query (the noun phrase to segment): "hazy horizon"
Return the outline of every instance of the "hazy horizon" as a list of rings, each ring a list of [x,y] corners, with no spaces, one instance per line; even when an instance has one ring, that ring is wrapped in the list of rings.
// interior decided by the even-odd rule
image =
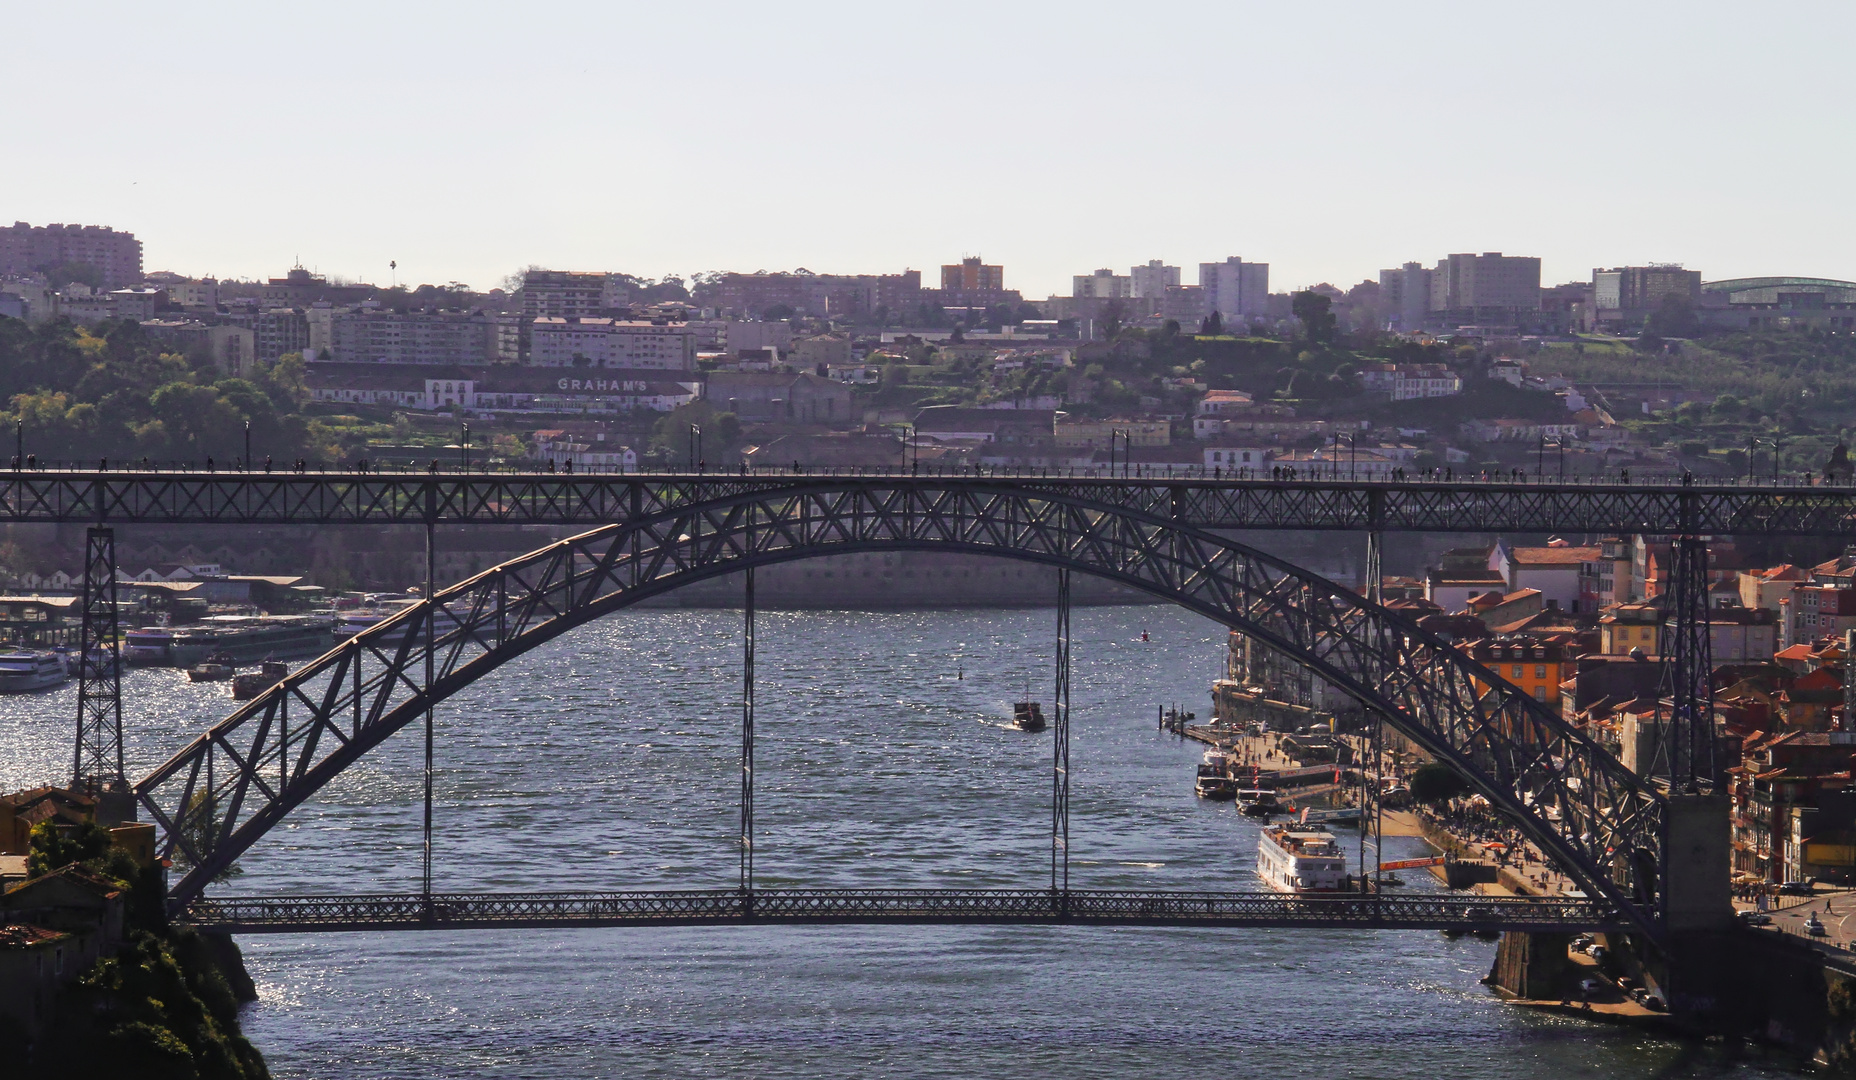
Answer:
[[[1722,4],[1354,7],[1187,3],[1163,9],[1084,5],[563,5],[526,12],[469,2],[429,11],[336,2],[305,10],[195,4],[157,11],[119,3],[18,9],[9,20],[17,49],[0,81],[17,108],[0,185],[0,219],[111,225],[142,238],[147,269],[250,279],[281,275],[295,260],[330,275],[386,283],[462,283],[486,290],[528,264],[657,276],[715,270],[924,271],[973,253],[1006,267],[1006,285],[1034,298],[1068,293],[1071,275],[1163,259],[1196,281],[1196,263],[1237,255],[1271,264],[1275,292],[1326,281],[1344,288],[1389,266],[1484,250],[1542,257],[1544,284],[1588,279],[1593,266],[1680,261],[1710,280],[1775,273],[1856,279],[1856,222],[1809,187],[1835,191],[1853,156],[1834,115],[1836,52],[1856,23],[1848,6],[1795,3],[1780,20]]]

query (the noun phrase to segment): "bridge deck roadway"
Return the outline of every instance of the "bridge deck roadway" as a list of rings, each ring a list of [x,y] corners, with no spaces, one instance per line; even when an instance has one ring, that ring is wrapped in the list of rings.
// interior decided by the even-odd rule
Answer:
[[[1560,482],[1543,477],[1512,481],[1352,481],[1340,476],[1286,481],[1208,477],[1199,472],[1129,477],[1063,474],[1061,470],[994,470],[957,476],[828,472],[585,475],[503,472],[302,472],[0,470],[0,521],[201,524],[454,524],[603,525],[720,499],[811,492],[863,492],[872,499],[893,499],[900,492],[1042,492],[1150,514],[1203,528],[1455,532],[1578,532],[1841,535],[1856,531],[1856,488],[1773,481],[1684,485],[1667,478],[1582,478]]]
[[[784,924],[1055,924],[1200,927],[1323,927],[1373,929],[1507,930],[1574,932],[1620,928],[1620,921],[1604,907],[1586,899],[1495,897],[1471,894],[1291,896],[1277,893],[1057,890],[729,890],[485,894],[473,893],[224,898],[196,900],[180,918],[195,928],[241,934],[443,929],[620,927],[631,926]]]

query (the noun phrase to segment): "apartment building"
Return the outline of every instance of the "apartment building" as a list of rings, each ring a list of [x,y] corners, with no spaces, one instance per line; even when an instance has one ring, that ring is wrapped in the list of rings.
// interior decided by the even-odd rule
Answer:
[[[255,358],[255,335],[250,328],[227,324],[209,325],[199,320],[183,319],[144,320],[141,327],[151,340],[163,343],[164,347],[194,358],[210,361],[224,374],[236,376],[242,374]]]
[[[1431,306],[1431,293],[1433,272],[1417,262],[1408,262],[1398,269],[1383,269],[1378,273],[1381,292],[1381,314],[1389,329],[1407,331],[1422,329],[1427,323]]]
[[[278,308],[266,310],[244,310],[225,316],[224,320],[227,324],[248,328],[253,334],[255,360],[273,362],[285,354],[305,352],[310,346],[309,324],[304,310],[295,308]]]
[[[1788,599],[1781,604],[1787,615],[1783,647],[1812,642],[1825,637],[1842,638],[1846,632],[1856,628],[1856,588],[1833,585],[1803,584],[1792,590]]]
[[[1648,317],[1667,296],[1676,296],[1694,304],[1700,304],[1703,277],[1699,271],[1686,270],[1679,264],[1652,264],[1645,266],[1593,269],[1591,287],[1593,309],[1590,327],[1631,331],[1641,330]]]
[[[1486,667],[1539,702],[1557,701],[1569,658],[1562,644],[1521,635],[1502,638],[1486,638],[1458,646],[1469,658]],[[1488,684],[1476,679],[1474,684],[1479,694],[1489,689]]]
[[[1201,316],[1207,316],[1216,311],[1227,325],[1243,323],[1255,318],[1265,318],[1269,312],[1269,264],[1244,261],[1240,256],[1230,256],[1222,262],[1199,263],[1199,286],[1203,291]]]
[[[312,326],[312,342],[305,358],[323,362],[423,364],[428,365],[486,365],[501,359],[501,339],[497,317],[481,312],[397,312],[386,310],[336,310],[314,307],[304,314]]]
[[[103,226],[55,224],[34,227],[25,222],[17,222],[10,227],[0,227],[0,276],[29,274],[71,264],[89,265],[99,271],[104,289],[117,288],[141,284],[143,272],[142,243],[131,233]],[[51,282],[55,287],[65,282]]]
[[[1072,280],[1072,297],[1076,299],[1092,298],[1097,299],[1125,299],[1133,296],[1131,276],[1114,274],[1111,269],[1101,268],[1088,275],[1075,275]]]
[[[948,292],[997,292],[1005,290],[1003,270],[1002,265],[984,264],[981,256],[964,257],[960,264],[948,264],[941,267],[941,290]]]
[[[1174,266],[1166,266],[1162,260],[1155,259],[1144,265],[1132,267],[1128,276],[1130,297],[1139,299],[1164,300],[1169,289],[1181,286],[1181,268]]]
[[[622,284],[613,274],[544,270],[529,270],[524,277],[522,292],[522,315],[529,320],[545,317],[561,319],[572,319],[603,316],[626,304],[628,297]]]
[[[539,367],[590,367],[692,371],[695,367],[695,333],[686,323],[633,321],[607,318],[568,318],[543,317],[532,320],[529,365]]]
[[[1500,327],[1532,326],[1538,319],[1540,307],[1540,260],[1536,257],[1510,257],[1497,252],[1478,254],[1451,254],[1439,262],[1431,274],[1430,309],[1446,326],[1470,325]]]
[[[1087,448],[1108,450],[1113,439],[1115,446],[1164,447],[1171,444],[1171,426],[1168,420],[1151,420],[1072,418],[1066,414],[1061,414],[1054,420],[1055,446],[1066,449]]]

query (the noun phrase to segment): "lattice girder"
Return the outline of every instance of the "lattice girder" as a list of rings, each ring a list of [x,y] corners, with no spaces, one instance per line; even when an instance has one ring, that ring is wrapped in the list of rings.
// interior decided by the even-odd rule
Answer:
[[[1660,883],[1628,877],[1660,862],[1664,802],[1616,760],[1525,693],[1404,619],[1326,580],[1234,542],[1151,514],[1011,485],[940,486],[924,479],[881,488],[865,484],[742,493],[594,529],[484,572],[348,640],[224,720],[138,784],[137,793],[163,832],[163,851],[190,867],[173,887],[171,901],[182,907],[276,822],[352,762],[424,711],[512,658],[578,625],[676,587],[746,568],[838,552],[910,549],[996,555],[1091,573],[1172,601],[1298,658],[1435,756],[1453,765],[1596,897],[1604,897],[1644,930],[1655,930]],[[424,654],[437,608],[433,685],[424,687]]]

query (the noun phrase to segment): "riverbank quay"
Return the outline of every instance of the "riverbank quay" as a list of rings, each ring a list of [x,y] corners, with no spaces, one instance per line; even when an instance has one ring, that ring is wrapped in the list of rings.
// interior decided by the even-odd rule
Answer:
[[[1856,1075],[1856,898],[1856,891],[1823,889],[1808,897],[1785,897],[1766,926],[1747,926],[1741,913],[1756,909],[1755,902],[1722,903],[1718,918],[1704,918],[1667,933],[1659,944],[1635,934],[1504,933],[1485,984],[1506,1003],[1521,1009],[1684,1038],[1758,1043],[1840,1075]],[[1529,843],[1471,815],[1439,816],[1415,809],[1385,812],[1382,828],[1420,836],[1453,861],[1432,871],[1452,885],[1491,895],[1563,895],[1577,892],[1578,884],[1551,867]],[[1813,921],[1825,928],[1821,936],[1810,932]]]

